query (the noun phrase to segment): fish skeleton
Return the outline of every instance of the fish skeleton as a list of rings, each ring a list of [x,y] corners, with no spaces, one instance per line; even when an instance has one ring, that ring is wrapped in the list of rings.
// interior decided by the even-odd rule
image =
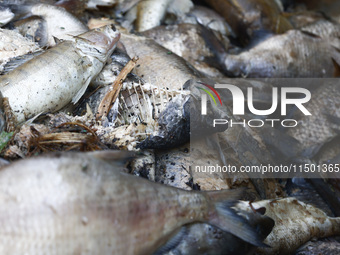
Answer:
[[[200,222],[207,222],[235,235],[240,238],[258,246],[263,244],[255,229],[260,226],[261,222],[254,227],[243,217],[234,212],[231,208],[239,195],[239,191],[230,190],[215,192],[198,192],[182,190],[156,183],[124,173],[119,162],[130,155],[123,152],[99,151],[101,152],[56,154],[18,161],[0,170],[0,201],[2,205],[0,209],[0,254],[53,254],[57,255],[74,254],[152,254],[185,224]],[[272,220],[253,211],[252,217],[264,220],[266,224]]]
[[[110,55],[111,55],[121,35],[112,24],[104,27],[87,32],[73,38],[73,41],[64,41],[53,48],[27,62],[10,72],[0,77],[0,91],[4,97],[8,98],[10,106],[16,118],[16,123],[18,124],[41,113],[54,112],[60,109],[71,102],[76,103],[84,93],[91,80],[101,71]]]

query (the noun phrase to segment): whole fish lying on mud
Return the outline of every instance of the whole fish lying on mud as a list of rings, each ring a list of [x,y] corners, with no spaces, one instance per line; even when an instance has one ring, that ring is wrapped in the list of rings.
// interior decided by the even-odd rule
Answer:
[[[0,77],[0,91],[3,97],[7,97],[9,102],[10,107],[16,119],[14,122],[18,124],[41,113],[54,112],[62,108],[70,102],[76,103],[84,93],[91,80],[101,71],[110,55],[111,55],[121,35],[112,24],[101,28],[90,31],[75,37],[71,40],[62,42],[55,47],[25,63],[12,71]]]
[[[25,15],[25,17],[28,17],[27,22],[30,22],[30,17],[41,17],[40,23],[37,29],[36,33],[39,34],[39,42],[44,44],[43,46],[56,46],[56,38],[60,40],[72,40],[72,36],[78,35],[87,32],[88,28],[84,24],[71,14],[64,9],[64,8],[52,5],[39,3],[33,4],[28,3],[24,4],[10,5],[11,9],[15,14],[19,15]],[[20,27],[24,26],[26,20],[21,20],[15,24]]]
[[[339,54],[336,49],[328,42],[318,37],[296,30],[290,30],[284,34],[273,36],[263,41],[252,48],[248,49],[237,55],[227,54],[215,54],[221,68],[227,75],[234,77],[274,77],[280,78],[289,77],[293,78],[300,77],[333,77],[339,75],[338,66],[340,62]]]
[[[262,242],[263,238],[259,232],[264,230],[269,233],[273,225],[273,220],[249,209],[251,217],[236,213],[232,208],[241,193],[237,190],[230,190],[215,192],[202,192],[186,191],[155,183],[122,172],[121,160],[131,155],[123,152],[101,151],[102,152],[58,154],[18,161],[0,170],[0,201],[2,205],[0,212],[0,254],[56,254],[151,254],[156,251],[185,225],[190,223],[203,222],[216,226],[256,246],[265,246]],[[258,222],[255,227],[248,223],[249,218]]]

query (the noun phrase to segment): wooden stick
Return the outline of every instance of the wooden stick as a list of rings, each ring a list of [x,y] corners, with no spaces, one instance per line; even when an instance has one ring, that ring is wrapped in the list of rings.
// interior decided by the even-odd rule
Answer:
[[[130,60],[127,64],[121,71],[117,77],[117,78],[112,86],[112,90],[111,90],[105,95],[100,104],[98,108],[98,110],[96,114],[96,121],[101,120],[103,116],[107,116],[112,106],[117,98],[122,87],[123,83],[127,76],[132,70],[135,66],[138,60],[138,57],[134,57],[134,58]]]

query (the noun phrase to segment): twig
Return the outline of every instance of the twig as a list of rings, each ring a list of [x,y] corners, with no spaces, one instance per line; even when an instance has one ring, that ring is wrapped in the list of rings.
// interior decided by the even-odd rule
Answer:
[[[138,57],[134,57],[134,58],[130,60],[127,64],[121,71],[117,77],[117,78],[112,86],[112,90],[111,90],[105,95],[100,104],[98,108],[98,110],[96,114],[96,121],[101,120],[102,116],[107,116],[111,108],[118,96],[123,84],[123,82],[127,76],[132,70],[135,66],[137,61],[138,61]]]

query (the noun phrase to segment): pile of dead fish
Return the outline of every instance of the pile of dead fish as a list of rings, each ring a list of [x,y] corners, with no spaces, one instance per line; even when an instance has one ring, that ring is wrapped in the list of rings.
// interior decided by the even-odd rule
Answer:
[[[232,164],[238,167],[286,164],[340,164],[340,86],[336,79],[340,74],[340,5],[337,1],[273,0],[58,0],[35,1],[31,0],[0,0],[0,149],[1,155],[0,186],[0,254],[216,254],[340,254],[340,187],[339,174],[311,179],[295,178],[253,178],[244,173],[231,176],[226,173],[199,173],[192,171],[192,164],[205,165]],[[309,117],[290,107],[289,117],[297,120],[299,124],[294,130],[265,125],[260,129],[240,125],[211,130],[208,118],[204,118],[191,107],[200,105],[199,83],[211,86],[216,83],[234,82],[242,92],[254,88],[253,100],[257,106],[271,107],[273,86],[280,87],[289,79],[293,88],[302,77],[314,96],[306,105],[313,115]],[[221,107],[209,106],[209,115],[238,122],[240,118],[231,114],[233,104],[230,94],[225,94],[226,104]],[[190,134],[197,129],[206,136],[190,141]],[[244,117],[247,121],[254,116],[247,112]],[[279,118],[274,111],[268,118]]]

